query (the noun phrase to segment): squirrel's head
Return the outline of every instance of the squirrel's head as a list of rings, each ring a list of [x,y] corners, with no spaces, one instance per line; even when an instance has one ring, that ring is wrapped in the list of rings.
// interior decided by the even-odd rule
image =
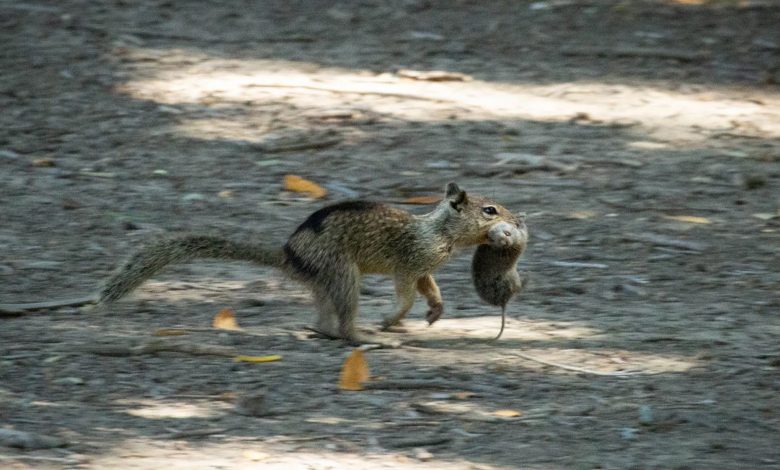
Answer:
[[[447,185],[444,198],[437,209],[446,213],[448,231],[453,237],[457,246],[466,246],[487,243],[503,245],[506,240],[516,240],[527,236],[523,215],[516,215],[501,205],[480,195],[468,194],[452,181]]]

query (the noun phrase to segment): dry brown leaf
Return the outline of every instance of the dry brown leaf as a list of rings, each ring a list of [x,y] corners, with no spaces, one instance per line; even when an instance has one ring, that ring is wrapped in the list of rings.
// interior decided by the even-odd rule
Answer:
[[[403,204],[426,205],[436,204],[441,201],[441,197],[437,196],[416,196],[407,198],[402,201]]]
[[[518,417],[522,415],[523,414],[519,411],[510,409],[501,409],[493,412],[493,415],[501,417],[509,418]]]
[[[363,351],[359,349],[355,349],[350,354],[345,361],[342,367],[339,382],[339,389],[353,391],[358,391],[363,390],[362,383],[368,380],[370,375],[368,365]]]
[[[156,330],[153,334],[153,336],[161,337],[168,336],[181,336],[189,334],[189,331],[179,328],[162,328]]]
[[[233,360],[235,362],[240,362],[261,363],[272,362],[281,360],[283,356],[277,355],[255,356],[240,355],[234,357]]]
[[[712,222],[705,217],[680,215],[682,216],[664,216],[664,218],[677,221],[682,222],[697,224],[709,224]]]
[[[213,319],[212,326],[219,329],[236,330],[240,329],[240,328],[235,317],[235,314],[232,309],[228,308],[223,308]]]
[[[307,194],[312,197],[317,199],[325,197],[327,194],[327,190],[319,185],[311,181],[296,175],[285,175],[283,183],[284,190]]]
[[[232,402],[236,400],[238,396],[238,394],[234,391],[224,391],[214,397],[215,400],[228,402]]]
[[[32,161],[32,166],[37,167],[54,167],[56,164],[54,160],[50,158],[40,158]]]

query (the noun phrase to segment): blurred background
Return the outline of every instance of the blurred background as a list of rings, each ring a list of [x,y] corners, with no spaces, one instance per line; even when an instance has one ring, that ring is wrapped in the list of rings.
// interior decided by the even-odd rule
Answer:
[[[451,261],[437,276],[445,301],[445,319],[427,329],[421,300],[409,318],[411,349],[367,353],[372,374],[394,380],[434,380],[451,386],[339,393],[335,383],[348,348],[300,333],[314,310],[305,291],[271,270],[246,264],[208,261],[173,267],[107,312],[68,307],[42,313],[0,316],[0,423],[4,428],[54,436],[70,445],[35,450],[0,439],[9,468],[211,467],[250,468],[539,468],[778,468],[780,257],[780,2],[767,0],[333,1],[22,1],[0,0],[0,303],[58,299],[91,293],[128,254],[152,238],[187,230],[281,243],[309,213],[331,202],[361,197],[394,204],[419,214],[430,210],[449,180],[526,214],[532,240],[520,264],[532,285],[509,306],[510,318],[503,340],[489,346],[482,341],[498,332],[498,311],[481,303],[471,287],[468,252]],[[256,336],[192,331],[185,340],[230,347],[241,353],[283,355],[273,364],[233,364],[227,358],[176,353],[107,355],[82,349],[86,344],[142,344],[160,327],[206,327],[222,307],[234,308],[238,322]],[[392,309],[393,289],[387,278],[366,278],[359,321],[373,327]],[[553,368],[512,355],[518,352],[606,374],[634,373],[625,378]],[[262,411],[246,417],[232,408],[244,398],[262,396]],[[305,179],[305,187],[284,185],[291,174]]]

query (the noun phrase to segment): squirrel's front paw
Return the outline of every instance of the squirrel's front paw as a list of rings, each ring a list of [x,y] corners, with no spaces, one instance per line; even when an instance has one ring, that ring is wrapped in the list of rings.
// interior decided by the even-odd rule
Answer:
[[[387,317],[383,319],[381,326],[380,331],[391,331],[391,333],[395,327],[396,328],[400,327],[404,324],[401,320],[394,317]]]
[[[426,314],[426,319],[428,322],[429,326],[431,325],[440,319],[444,312],[443,306],[442,302],[430,307],[430,308]]]

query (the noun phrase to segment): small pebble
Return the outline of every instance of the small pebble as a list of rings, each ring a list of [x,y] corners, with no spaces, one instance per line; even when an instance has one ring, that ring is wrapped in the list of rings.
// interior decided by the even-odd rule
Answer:
[[[265,392],[259,392],[257,393],[247,394],[240,397],[238,399],[235,406],[235,412],[247,416],[259,417],[268,415],[270,413],[266,401],[266,396]]]
[[[620,433],[621,438],[625,440],[631,440],[636,439],[638,430],[635,428],[624,427],[626,428],[621,428]]]
[[[62,377],[64,378],[57,379],[53,382],[56,384],[61,385],[82,385],[84,384],[84,380],[78,377]]]
[[[184,195],[183,195],[181,199],[186,202],[201,201],[205,200],[206,198],[203,194],[197,193],[188,193]]]
[[[12,160],[16,160],[19,158],[19,154],[11,150],[5,149],[1,150],[0,151],[0,158],[6,158]]]
[[[639,422],[644,425],[649,425],[654,421],[653,410],[650,405],[641,405],[639,409]]]
[[[415,448],[413,451],[413,455],[416,459],[424,462],[429,461],[434,457],[432,453],[423,448]]]
[[[426,168],[439,169],[446,169],[459,168],[460,164],[452,162],[445,160],[439,160],[435,161],[432,161],[425,164]]]

